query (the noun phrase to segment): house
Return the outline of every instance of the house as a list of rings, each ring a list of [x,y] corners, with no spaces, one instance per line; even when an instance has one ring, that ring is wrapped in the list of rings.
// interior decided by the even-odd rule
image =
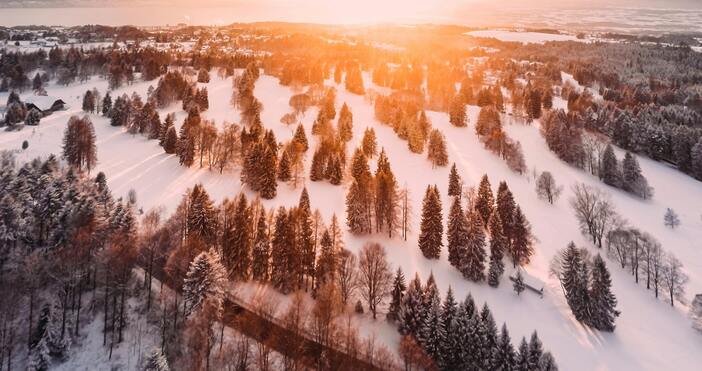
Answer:
[[[25,102],[27,111],[34,109],[38,110],[43,116],[47,116],[56,111],[65,110],[67,107],[66,103],[61,99],[53,97],[47,96],[33,96],[28,98],[27,98]]]

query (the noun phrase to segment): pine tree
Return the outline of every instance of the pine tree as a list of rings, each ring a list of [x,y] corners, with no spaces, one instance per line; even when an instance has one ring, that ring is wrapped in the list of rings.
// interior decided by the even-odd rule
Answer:
[[[451,101],[449,109],[449,120],[452,125],[459,127],[465,127],[467,124],[467,118],[465,104],[464,99],[460,95],[456,95]]]
[[[380,154],[375,175],[375,205],[376,227],[376,232],[386,231],[391,239],[398,226],[399,216],[398,218],[399,205],[398,188],[396,179],[390,167],[390,162],[383,148]]]
[[[263,212],[258,216],[257,230],[252,253],[252,278],[260,282],[267,282],[269,278],[270,243],[265,215]]]
[[[450,172],[449,177],[448,196],[461,197],[462,193],[462,185],[460,176],[458,174],[455,163],[453,163]]]
[[[108,117],[110,116],[110,113],[112,109],[112,99],[108,91],[102,101],[102,115]]]
[[[315,243],[313,234],[312,217],[309,195],[306,188],[303,188],[298,204],[298,225],[296,229],[297,237],[296,235],[297,245],[301,254],[302,260],[302,272],[309,277],[314,278],[315,270]],[[335,250],[337,254],[341,251]],[[307,284],[305,284],[305,288],[307,288]]]
[[[455,300],[451,287],[449,287],[441,309],[440,324],[443,336],[440,345],[440,350],[441,356],[439,365],[442,370],[454,370],[459,366],[460,358],[459,358],[461,343],[457,342],[454,335],[457,331],[458,321],[458,306]]]
[[[186,127],[183,126],[178,140],[177,147],[177,151],[179,158],[180,164],[189,167],[194,163],[195,149],[195,138],[186,130],[182,130]]]
[[[447,233],[448,247],[448,259],[451,265],[460,269],[462,258],[466,252],[468,241],[468,230],[467,221],[462,208],[461,203],[459,198],[455,197],[449,214]]]
[[[433,129],[430,134],[427,155],[427,157],[432,164],[432,167],[440,166],[440,167],[448,165],[448,156],[447,152],[445,139],[442,133],[437,129]]]
[[[265,148],[262,158],[262,162],[260,165],[260,194],[263,199],[271,199],[275,198],[277,191],[276,173],[277,173],[277,154],[269,148]]]
[[[561,275],[560,280],[565,293],[566,299],[576,319],[581,322],[585,322],[590,316],[588,312],[590,301],[588,289],[588,280],[587,267],[581,256],[581,252],[576,247],[572,241],[568,246],[565,252],[562,260]]]
[[[163,147],[166,154],[172,154],[176,153],[177,149],[178,137],[175,128],[171,126],[167,131]]]
[[[422,326],[423,326],[425,314],[423,312],[423,290],[421,281],[418,275],[415,275],[415,277],[410,283],[406,293],[405,294],[402,299],[398,316],[398,329],[401,334],[406,335],[411,335],[416,338]]]
[[[190,264],[183,286],[184,307],[187,315],[188,315],[199,309],[203,302],[207,299],[215,300],[221,303],[224,298],[224,285],[226,281],[226,271],[217,252],[212,249],[201,253],[200,252]]]
[[[493,355],[498,343],[498,330],[492,314],[486,302],[480,312],[481,328],[483,342],[481,344],[481,351],[482,367],[485,369],[490,369],[493,362]]]
[[[406,288],[405,278],[403,273],[401,267],[398,267],[393,283],[393,287],[391,293],[391,300],[388,311],[387,315],[387,319],[393,322],[398,320],[401,305],[407,286]]]
[[[502,223],[498,212],[493,212],[488,224],[490,233],[490,259],[488,275],[488,284],[493,287],[497,287],[499,285],[500,279],[504,271],[504,264],[502,260],[505,252],[508,248],[506,239],[504,235]]]
[[[303,127],[302,124],[299,124],[296,130],[293,138],[292,141],[298,148],[301,152],[305,152],[307,151],[309,147],[307,138]]]
[[[529,223],[521,211],[521,207],[517,206],[514,213],[512,229],[513,233],[512,238],[511,252],[514,268],[518,265],[524,265],[529,263],[530,259],[534,252],[533,247],[533,238],[531,234],[531,228]]]
[[[285,182],[289,181],[291,177],[291,168],[290,159],[288,151],[283,151],[280,161],[278,165],[278,172],[277,177],[279,181]]]
[[[492,364],[490,369],[494,370],[507,371],[513,370],[515,366],[515,352],[505,323],[503,324],[495,349],[492,356]]]
[[[475,203],[475,208],[479,213],[482,219],[483,225],[487,225],[494,208],[494,198],[492,192],[490,183],[488,179],[487,175],[483,175],[479,187],[477,197]]]
[[[338,156],[332,156],[328,162],[325,176],[329,181],[333,185],[340,185],[342,180],[342,175],[341,162]]]
[[[423,347],[426,353],[438,364],[442,363],[442,350],[441,346],[446,334],[442,331],[444,330],[441,324],[441,307],[440,298],[438,294],[428,296],[428,303],[425,303],[425,317],[419,335],[419,342]],[[434,286],[426,285],[429,287],[436,287]]]
[[[293,286],[292,283],[293,278],[291,274],[288,270],[288,265],[290,264],[292,244],[289,238],[290,223],[287,211],[281,206],[277,212],[275,222],[275,229],[271,245],[271,282],[275,288],[284,293],[290,292]]]
[[[625,190],[645,199],[651,198],[653,192],[646,179],[642,173],[636,157],[629,152],[626,152],[622,165],[622,185]]]
[[[143,369],[143,371],[170,371],[170,368],[168,364],[168,361],[164,353],[158,347],[152,351],[147,359]]]
[[[229,277],[239,280],[247,280],[251,269],[252,261],[252,243],[251,228],[253,216],[245,195],[241,194],[238,199],[232,213],[225,211],[229,215],[225,216],[232,221],[223,227],[223,242],[222,249],[223,261],[229,272]]]
[[[599,254],[593,260],[589,295],[590,299],[590,316],[591,318],[589,322],[591,326],[600,330],[610,332],[615,330],[615,318],[620,314],[616,309],[617,301],[611,288],[611,277],[603,259]]]
[[[353,115],[348,107],[346,103],[344,103],[340,112],[337,124],[339,138],[344,142],[347,142],[351,140],[353,136]]]
[[[440,197],[437,187],[428,186],[423,201],[422,218],[420,226],[419,247],[425,257],[429,259],[438,259],[440,255],[443,244],[443,222],[442,209]]]
[[[604,183],[615,187],[619,187],[621,183],[621,176],[619,170],[618,162],[616,157],[612,146],[608,145],[603,153],[601,169],[600,176]]]
[[[541,340],[539,339],[536,331],[534,331],[531,336],[529,343],[529,350],[527,358],[530,370],[538,370],[539,366],[540,360],[543,354],[543,349]]]
[[[516,357],[515,362],[515,366],[514,371],[531,371],[529,360],[529,347],[527,342],[525,338],[523,337],[520,343]]]
[[[325,173],[326,167],[327,157],[321,149],[322,148],[317,148],[314,154],[312,159],[312,163],[310,169],[310,181],[322,181],[325,177]]]
[[[322,235],[320,243],[320,254],[317,262],[316,271],[316,277],[315,281],[316,289],[318,289],[326,282],[330,282],[334,280],[336,269],[336,256],[330,235],[328,230],[325,230]]]
[[[377,153],[377,144],[376,135],[374,129],[368,126],[364,132],[364,135],[362,141],[362,150],[366,157],[373,158]]]
[[[499,186],[496,199],[497,211],[502,222],[504,234],[506,238],[509,247],[508,251],[511,255],[511,245],[514,238],[514,217],[516,205],[513,196],[506,183],[507,182],[502,181]]]
[[[539,362],[539,371],[558,371],[558,367],[555,360],[553,356],[550,352],[545,352],[542,356]]]
[[[461,257],[459,270],[462,272],[464,277],[470,280],[477,282],[481,281],[486,278],[484,270],[485,266],[485,233],[481,218],[477,210],[473,210],[468,217],[468,239],[467,248],[465,254]]]

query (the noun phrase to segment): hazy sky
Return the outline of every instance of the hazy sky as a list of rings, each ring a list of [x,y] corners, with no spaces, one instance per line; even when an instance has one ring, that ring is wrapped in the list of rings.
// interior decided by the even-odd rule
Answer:
[[[70,25],[87,23],[148,25],[184,22],[195,24],[225,24],[237,21],[247,22],[264,20],[349,24],[393,21],[408,22],[458,23],[475,25],[496,24],[506,22],[515,23],[525,20],[525,15],[530,17],[546,15],[544,11],[514,13],[515,9],[536,8],[560,9],[578,8],[599,9],[599,12],[588,12],[584,16],[610,17],[601,9],[610,6],[641,8],[689,9],[702,10],[702,0],[0,0],[0,8],[39,8],[31,11],[6,9],[0,11],[0,25],[29,24],[61,24]],[[133,7],[156,6],[164,10],[154,11],[134,11]],[[92,10],[45,10],[40,8],[58,8],[56,7],[93,8]],[[650,20],[645,18],[641,23],[655,23],[658,19],[653,15]],[[564,20],[562,15],[557,14],[551,19]],[[695,12],[687,13],[683,12],[683,16],[692,16]],[[626,20],[625,16],[616,21]],[[527,22],[533,24],[533,18]]]

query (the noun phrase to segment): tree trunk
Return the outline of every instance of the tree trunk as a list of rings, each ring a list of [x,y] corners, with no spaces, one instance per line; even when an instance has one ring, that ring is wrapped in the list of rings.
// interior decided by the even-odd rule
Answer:
[[[27,345],[29,350],[31,349],[32,333],[33,316],[34,300],[34,289],[30,287],[29,302],[29,311],[28,336],[28,340]]]
[[[76,317],[75,330],[75,334],[77,337],[79,333],[80,321],[80,315],[82,300],[82,278],[78,283],[78,293],[77,304]]]

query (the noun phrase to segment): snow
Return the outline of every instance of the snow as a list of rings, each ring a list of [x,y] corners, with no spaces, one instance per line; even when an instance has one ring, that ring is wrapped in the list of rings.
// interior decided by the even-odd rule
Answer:
[[[520,42],[524,44],[534,43],[541,44],[552,41],[583,41],[572,35],[546,33],[538,32],[517,31],[497,30],[479,30],[465,33],[464,35],[481,38],[493,38],[507,42]]]
[[[564,193],[553,206],[537,198],[532,179],[511,172],[501,159],[484,149],[473,131],[479,108],[468,106],[469,128],[452,128],[445,113],[427,112],[434,126],[441,129],[448,140],[449,159],[457,165],[458,171],[467,186],[476,186],[484,172],[488,174],[494,191],[501,180],[506,180],[539,239],[534,257],[525,271],[545,284],[543,299],[531,294],[516,295],[508,278],[514,271],[509,264],[498,289],[464,280],[459,272],[448,264],[446,246],[439,261],[425,260],[417,247],[422,198],[427,184],[437,184],[441,192],[445,219],[451,203],[447,195],[448,167],[432,169],[425,155],[412,154],[391,129],[375,121],[372,104],[364,97],[351,94],[337,86],[337,112],[345,101],[354,113],[354,136],[348,147],[350,153],[359,144],[366,126],[375,127],[379,147],[385,148],[400,186],[407,186],[411,195],[413,230],[406,242],[379,235],[357,237],[345,235],[346,247],[356,253],[366,242],[377,241],[384,245],[393,267],[401,266],[409,282],[417,272],[424,282],[432,272],[443,295],[451,285],[458,300],[470,292],[479,304],[488,303],[498,324],[506,321],[514,344],[536,329],[546,348],[552,351],[562,370],[654,370],[665,369],[694,370],[701,361],[702,338],[691,328],[683,306],[677,303],[675,308],[634,282],[630,275],[608,260],[621,315],[614,333],[592,331],[575,321],[556,280],[548,276],[549,261],[556,251],[571,241],[596,251],[580,233],[568,200],[572,195],[570,187],[579,181],[606,190],[622,215],[634,226],[651,233],[683,262],[689,275],[688,298],[702,291],[702,228],[700,204],[702,189],[699,182],[661,163],[639,157],[641,168],[656,192],[653,200],[644,201],[604,185],[596,178],[559,160],[547,147],[538,130],[538,122],[528,126],[504,124],[508,135],[522,143],[528,167],[553,173],[558,184],[564,186]],[[179,166],[176,156],[165,154],[156,142],[111,126],[105,118],[91,114],[98,141],[98,166],[93,172],[104,171],[115,196],[125,196],[131,187],[137,191],[139,207],[145,210],[163,205],[167,214],[172,212],[187,188],[201,182],[215,201],[233,197],[241,190],[238,169],[221,174],[196,165],[187,169]],[[27,127],[17,132],[0,132],[0,148],[18,150],[23,140],[29,140],[29,148],[17,154],[21,161],[60,152],[61,140],[68,116],[79,113],[82,92],[95,86],[104,94],[107,83],[94,77],[90,82],[65,87],[51,85],[46,89],[51,95],[63,97],[70,108],[43,119],[38,127]],[[295,129],[280,123],[280,117],[290,111],[288,100],[294,91],[277,83],[274,77],[262,76],[256,84],[255,95],[263,103],[262,122],[273,131],[280,143],[291,138]],[[344,195],[349,183],[337,187],[324,182],[307,182],[312,208],[318,208],[327,223],[333,214],[344,220]],[[202,115],[217,121],[239,121],[238,113],[229,106],[232,79],[222,79],[213,74],[211,82],[207,84],[211,109]],[[379,340],[395,351],[400,337],[380,316],[376,322],[367,316],[358,319],[363,334],[376,333]],[[279,183],[277,198],[263,202],[267,208],[296,205],[302,188]],[[663,226],[662,220],[666,207],[672,207],[680,216],[683,225],[673,231]],[[316,111],[313,107],[301,119],[311,143],[315,141],[310,132]],[[136,91],[143,96],[153,82],[138,82],[115,93]],[[177,104],[160,112],[177,112],[177,126],[186,115]],[[379,90],[366,79],[367,89]],[[306,159],[307,169],[312,158],[310,149]],[[0,94],[0,101],[6,100],[6,94]]]

